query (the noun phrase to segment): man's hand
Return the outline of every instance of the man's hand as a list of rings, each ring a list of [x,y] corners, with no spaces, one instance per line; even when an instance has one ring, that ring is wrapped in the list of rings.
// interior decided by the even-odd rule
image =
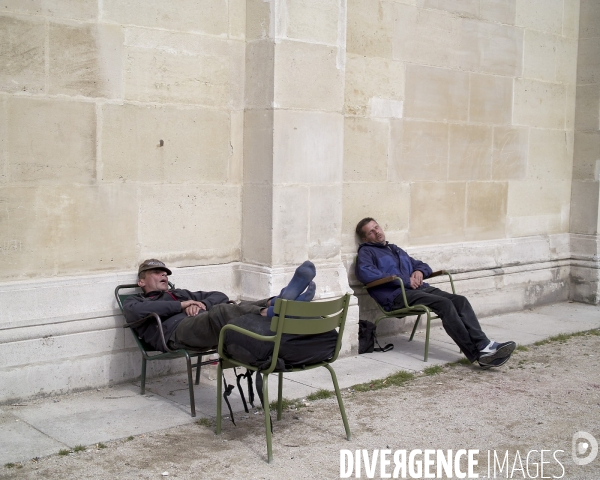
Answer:
[[[423,274],[420,270],[415,270],[412,274],[410,278],[410,284],[412,289],[416,289],[420,287],[422,285],[423,281]]]
[[[202,311],[206,311],[206,305],[201,302],[192,300],[189,300],[181,302],[181,306],[182,310],[188,315],[186,316],[192,316],[196,315]]]

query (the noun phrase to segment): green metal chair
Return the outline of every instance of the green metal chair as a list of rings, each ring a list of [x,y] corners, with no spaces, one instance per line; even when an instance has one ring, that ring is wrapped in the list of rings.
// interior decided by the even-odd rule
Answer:
[[[155,312],[134,323],[125,323],[122,328],[129,328],[142,355],[141,388],[141,394],[145,394],[146,367],[147,361],[160,360],[167,360],[185,357],[187,365],[188,383],[191,412],[192,417],[196,416],[194,393],[192,375],[192,368],[196,366],[196,371],[195,384],[198,385],[200,380],[201,366],[215,362],[212,360],[202,361],[202,357],[217,353],[216,348],[200,351],[196,351],[185,349],[170,349],[165,340],[162,325],[160,318]],[[138,336],[134,329],[139,326],[148,321],[153,321],[157,323],[164,352],[156,352],[155,349]],[[115,296],[121,312],[124,314],[123,303],[127,297],[142,292],[137,284],[123,284],[116,287],[115,292]],[[190,359],[197,356],[197,362],[193,364]],[[122,290],[133,290],[133,292],[126,293],[122,293]],[[169,285],[171,289],[176,288],[169,281]]]
[[[282,408],[283,371],[276,371],[276,366],[282,334],[319,334],[338,328],[338,336],[333,357],[326,361],[297,368],[286,369],[286,373],[324,367],[330,372],[346,433],[347,440],[352,439],[336,376],[331,364],[337,359],[341,345],[349,303],[351,295],[347,294],[338,299],[320,302],[300,302],[277,299],[274,308],[276,316],[272,318],[270,329],[275,333],[271,336],[263,336],[234,325],[225,325],[221,331],[219,340],[218,351],[220,358],[218,369],[217,406],[217,417],[216,434],[221,434],[222,412],[222,384],[221,379],[223,369],[233,368],[237,366],[246,368],[254,371],[259,371],[257,367],[245,364],[227,355],[224,351],[224,341],[227,330],[234,330],[258,340],[274,343],[274,348],[271,362],[268,368],[260,372],[263,376],[263,382],[262,391],[264,403],[264,412],[268,462],[272,462],[272,430],[270,414],[268,391],[268,375],[272,373],[278,373],[278,390],[277,419],[281,420]]]
[[[376,327],[380,321],[385,318],[403,318],[409,316],[416,315],[417,319],[414,325],[409,341],[412,341],[422,315],[425,314],[427,317],[426,336],[425,345],[424,362],[428,362],[428,357],[430,333],[430,324],[432,319],[438,319],[439,317],[434,315],[427,306],[418,304],[409,306],[407,300],[404,285],[402,279],[396,276],[389,276],[373,282],[366,284],[365,288],[369,289],[396,280],[400,282],[404,304],[403,308],[390,311],[386,311],[378,302],[375,302],[382,314],[376,319],[375,323]],[[428,279],[443,275],[448,275],[453,295],[456,294],[452,277],[450,273],[444,270],[439,270],[431,274]]]

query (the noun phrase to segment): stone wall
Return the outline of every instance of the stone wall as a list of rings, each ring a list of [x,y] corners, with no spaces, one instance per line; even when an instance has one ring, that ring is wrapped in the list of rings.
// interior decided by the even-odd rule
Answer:
[[[4,276],[0,288],[0,402],[130,380],[139,374],[139,357],[111,294],[116,284],[134,282],[136,265],[145,258],[158,256],[174,268],[173,281],[183,288],[226,291],[233,298],[255,299],[279,292],[298,264],[309,257],[317,266],[318,299],[354,290],[364,319],[373,316],[373,304],[353,276],[356,222],[366,215],[377,217],[391,240],[436,268],[453,270],[459,292],[468,294],[480,314],[501,313],[568,298],[598,303],[598,28],[600,11],[593,0],[580,0],[572,0],[188,0],[168,3],[157,0],[58,0],[36,1],[0,0],[0,254]],[[354,298],[344,340],[344,354],[356,353],[358,309]],[[181,369],[181,363],[150,366],[152,375]],[[403,323],[381,324],[382,332],[406,328]]]

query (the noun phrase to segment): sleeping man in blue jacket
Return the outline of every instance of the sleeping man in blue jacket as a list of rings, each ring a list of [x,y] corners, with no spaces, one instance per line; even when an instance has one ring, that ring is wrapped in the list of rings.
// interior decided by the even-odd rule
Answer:
[[[431,268],[425,263],[411,257],[397,246],[386,241],[385,233],[373,218],[366,217],[357,224],[356,231],[361,240],[356,265],[356,276],[364,285],[389,276],[399,276],[404,283],[406,296],[409,305],[419,304],[427,306],[440,317],[445,330],[471,362],[477,361],[482,368],[498,367],[506,363],[509,359],[516,346],[515,342],[498,343],[487,338],[482,330],[478,320],[468,300],[463,296],[447,293],[422,281],[433,273]],[[400,283],[396,280],[369,289],[369,294],[387,311],[404,308],[404,304]]]

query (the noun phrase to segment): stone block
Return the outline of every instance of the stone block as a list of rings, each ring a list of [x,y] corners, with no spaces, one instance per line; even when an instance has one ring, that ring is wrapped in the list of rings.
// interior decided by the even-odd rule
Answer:
[[[314,43],[319,43],[331,45],[338,45],[338,22],[346,20],[340,17],[340,4],[339,0],[295,0],[290,2],[282,2],[283,9],[281,22],[282,21],[284,25],[278,36]]]
[[[577,84],[596,84],[600,83],[600,35],[599,37],[589,38],[583,38],[579,39],[579,48],[574,50],[577,54],[577,60],[576,64],[577,70]],[[600,14],[597,18],[600,20]]]
[[[579,34],[580,12],[580,0],[564,0],[562,34],[567,37],[577,39]]]
[[[344,122],[344,158],[343,162],[344,176],[344,181],[387,182],[388,166],[388,151],[390,132],[390,122],[356,117],[345,117]]]
[[[389,59],[348,54],[346,58],[345,79],[345,94],[344,109],[346,114],[368,116],[373,113],[369,105],[373,98],[401,101],[404,97],[405,75],[405,67],[403,63]]]
[[[328,261],[339,260],[341,244],[342,222],[342,184],[336,185],[311,186],[309,190],[309,218],[308,257],[313,261]]]
[[[8,163],[8,178],[10,183],[41,184],[77,184],[93,182],[96,176],[96,122],[95,105],[87,103],[28,98],[24,97],[14,97],[7,100],[7,114],[8,118],[6,150]]]
[[[410,186],[408,182],[403,183],[381,182],[363,182],[359,183],[344,183],[343,188],[343,216],[342,231],[344,235],[349,235],[354,241],[356,224],[364,217],[374,217],[385,231],[388,238],[391,242],[403,243],[409,226],[410,196]]]
[[[517,0],[516,5],[516,25],[524,28],[560,35],[562,34],[563,8],[563,0]]]
[[[400,121],[394,120],[391,124],[390,167],[389,174],[390,180],[397,182],[407,182],[419,180],[446,180],[448,165],[448,124],[442,123],[414,121],[408,120]]]
[[[523,30],[512,26],[489,23],[470,19],[463,19],[462,24],[459,47],[460,53],[459,68],[476,72],[510,76],[521,76],[522,71],[523,43]]]
[[[26,18],[20,18],[1,15],[0,20],[0,30],[2,34],[2,40],[0,44],[0,91],[10,93],[23,91],[33,93],[43,93],[45,88],[45,24],[43,19],[34,17]]]
[[[600,85],[578,85],[576,92],[575,125],[575,130],[582,131],[596,131],[600,130]]]
[[[271,185],[249,184],[245,184],[243,190],[243,209],[242,222],[243,226],[242,245],[242,261],[254,264],[273,265],[272,247],[273,243],[273,188]],[[243,288],[243,294],[249,291],[249,288]]]
[[[245,68],[246,75],[245,84],[245,105],[247,109],[252,108],[272,108],[274,99],[274,53],[275,45],[273,41],[267,39],[250,42],[246,45]]]
[[[343,169],[344,137],[344,119],[342,115],[334,113],[284,110],[276,110],[274,114],[273,167],[273,183],[278,184],[328,184],[341,182]]]
[[[600,180],[600,132],[575,132],[574,136],[573,179],[582,180]]]
[[[330,46],[291,41],[282,41],[275,46],[275,106],[281,108],[292,108],[341,112],[343,107],[344,94],[343,67],[337,64],[338,48]]]
[[[246,0],[229,0],[228,4],[229,10],[229,38],[245,40],[246,32]]]
[[[82,20],[95,20],[98,16],[98,4],[97,0],[31,0],[27,1],[17,0],[0,0],[0,11],[4,13],[17,13],[22,14],[64,18]]]
[[[466,125],[461,125],[451,124],[449,128],[449,161],[448,176],[449,180],[491,180],[492,174],[492,128],[488,126]]]
[[[435,121],[466,121],[468,116],[469,84],[469,74],[465,72],[408,64],[406,72],[405,117],[427,119]]]
[[[558,37],[556,56],[556,81],[558,82],[575,85],[577,77],[578,62],[578,58],[577,54],[578,50],[578,43],[576,38]]]
[[[478,17],[480,8],[479,0],[417,0],[416,6],[420,8],[435,9],[442,10],[468,17]]]
[[[470,82],[469,119],[472,122],[510,125],[512,114],[513,78],[487,75],[471,74]]]
[[[229,156],[228,175],[228,183],[241,184],[243,181],[243,160],[244,148],[243,144],[244,128],[244,111],[230,111],[230,139],[231,151]]]
[[[243,104],[244,78],[245,59],[244,54],[244,43],[235,41],[229,41],[175,32],[132,28],[126,30],[124,68],[124,99],[146,102],[200,104],[210,106],[232,106],[239,109]]]
[[[505,237],[508,184],[507,182],[467,182],[466,235],[466,240],[484,240]]]
[[[393,34],[393,58],[400,61],[418,64],[423,64],[451,68],[457,67],[459,59],[457,52],[459,51],[461,22],[457,16],[441,11],[420,9],[400,4],[394,4],[395,10]]]
[[[63,185],[26,187],[0,187],[0,204],[4,205],[4,215],[0,216],[0,245],[3,249],[3,267],[6,280],[16,280],[34,277],[50,277],[58,275],[69,275],[118,269],[135,262],[138,224],[136,195],[134,189],[120,185],[96,187],[71,184],[67,190]]]
[[[83,24],[51,22],[49,28],[49,64],[48,89],[50,94],[79,95],[90,97],[122,98],[123,94],[122,73],[124,32],[120,26],[101,24]]]
[[[308,249],[307,240],[309,236],[310,215],[309,204],[309,194],[310,190],[308,186],[291,185],[279,186],[275,185],[273,189],[273,223],[271,227],[273,236],[272,253],[274,265],[297,265],[308,259]]]
[[[392,44],[394,32],[394,4],[380,0],[347,0],[346,52],[371,57],[392,58]]]
[[[248,42],[259,39],[274,38],[270,33],[271,29],[271,3],[260,0],[246,0],[246,39]]]
[[[226,185],[178,185],[176,189],[169,185],[147,185],[139,186],[139,199],[136,206],[139,210],[138,237],[140,244],[139,258],[160,258],[166,263],[175,263],[183,259],[193,265],[204,265],[240,261],[241,215],[241,187]],[[167,218],[169,228],[164,228]]]
[[[600,197],[600,182],[596,180],[573,180],[570,204],[570,231],[573,233],[594,235],[600,232],[600,205],[599,201]]]
[[[564,85],[533,80],[521,79],[516,79],[514,87],[513,124],[542,128],[547,128],[564,129],[566,121],[565,109],[566,105],[566,88]]]
[[[271,184],[273,180],[273,144],[274,114],[274,110],[245,110],[244,115],[243,145],[244,151],[243,159],[244,165],[243,172],[245,184]]]
[[[517,180],[525,178],[527,166],[528,150],[528,129],[516,127],[494,127],[494,135],[492,159],[492,178],[495,180]]]
[[[579,38],[583,38],[600,37],[600,25],[598,21],[600,17],[600,4],[595,0],[580,0],[579,5],[580,10],[579,21]],[[574,3],[575,3],[575,0],[569,0]]]
[[[508,216],[507,232],[509,236],[521,236],[567,232],[569,228],[569,206],[571,190],[571,180],[557,180],[549,181],[515,181],[509,182],[507,217]]]
[[[462,182],[416,182],[411,184],[410,203],[410,209],[411,213],[410,220],[409,236],[411,245],[438,244],[464,240],[466,183]]]
[[[559,42],[559,37],[552,34],[530,30],[525,30],[524,37],[524,50],[523,77],[551,82],[556,81],[557,61],[557,49]]]
[[[8,96],[0,96],[0,186],[8,182],[8,162],[6,153],[8,138],[7,128],[8,124],[7,107]]]
[[[577,87],[573,84],[566,84],[566,108],[565,129],[573,132],[575,123],[576,113],[575,109],[576,107]]]
[[[171,30],[192,32],[226,36],[228,32],[229,16],[227,0],[181,0],[174,4],[169,4],[158,1],[134,0],[103,0],[102,7],[102,16],[105,21],[126,25],[131,25]]]
[[[480,0],[480,16],[483,20],[511,25],[515,25],[516,13],[516,0]]]
[[[538,180],[561,180],[570,178],[573,165],[573,132],[569,132],[557,130],[542,130],[531,128],[529,134],[529,148],[527,174],[527,178]]]
[[[146,106],[127,104],[123,105],[105,105],[102,110],[103,120],[101,139],[101,146],[103,169],[102,179],[106,181],[126,181],[177,184],[190,182],[199,183],[222,183],[227,181],[230,153],[230,117],[228,112],[210,109]]]

